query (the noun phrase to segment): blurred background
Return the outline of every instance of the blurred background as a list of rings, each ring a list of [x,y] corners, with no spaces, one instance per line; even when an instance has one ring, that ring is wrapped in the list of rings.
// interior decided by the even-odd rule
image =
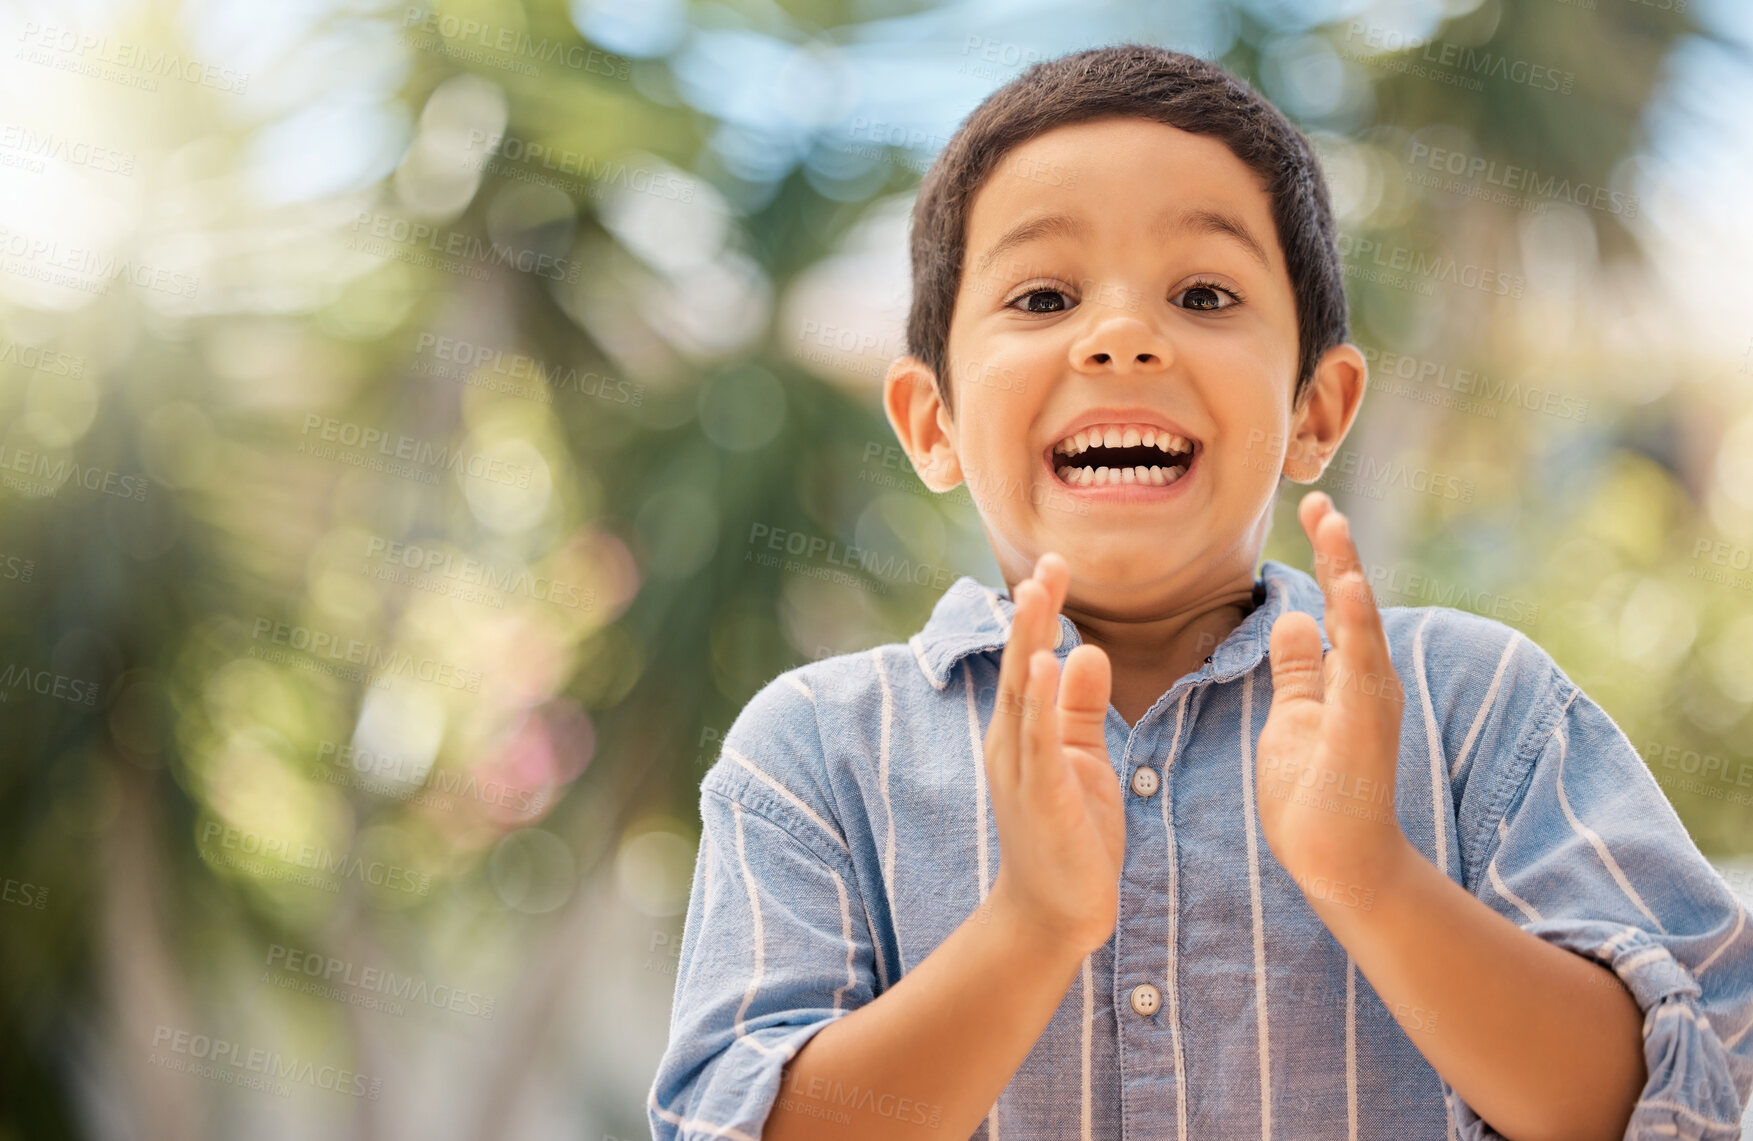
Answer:
[[[968,111],[1031,62],[1106,42],[1147,41],[1217,59],[1247,78],[1311,133],[1327,170],[1372,391],[1325,486],[1352,517],[1381,602],[1466,608],[1522,628],[1619,721],[1706,855],[1753,901],[1753,220],[1753,10],[1732,0],[1224,0],[1062,4],[894,0],[287,0],[59,0],[0,4],[0,1091],[0,1138],[638,1138],[666,1026],[698,833],[698,783],[741,705],[780,670],[910,635],[955,575],[1001,584],[966,489],[935,497],[916,479],[879,410],[879,379],[902,347],[907,213],[920,175]],[[869,551],[863,567],[826,554],[775,568],[755,559],[780,532]],[[1308,569],[1290,488],[1267,555]]]

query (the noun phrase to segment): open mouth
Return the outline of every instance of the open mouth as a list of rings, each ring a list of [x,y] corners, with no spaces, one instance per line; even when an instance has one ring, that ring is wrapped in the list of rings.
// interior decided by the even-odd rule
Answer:
[[[1196,458],[1198,445],[1190,439],[1149,428],[1130,426],[1100,426],[1080,432],[1055,444],[1045,459],[1059,481],[1073,488],[1123,486],[1168,487],[1184,476]]]

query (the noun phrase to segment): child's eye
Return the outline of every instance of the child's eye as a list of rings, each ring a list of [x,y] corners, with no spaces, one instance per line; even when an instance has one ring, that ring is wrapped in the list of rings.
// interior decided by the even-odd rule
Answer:
[[[1185,299],[1185,307],[1197,311],[1220,311],[1240,303],[1241,298],[1235,291],[1212,282],[1198,282],[1182,291],[1177,297]]]
[[[1006,307],[1016,307],[1020,301],[1023,311],[1033,313],[1051,313],[1065,311],[1071,307],[1070,299],[1064,291],[1047,287],[1032,289],[1009,302]]]

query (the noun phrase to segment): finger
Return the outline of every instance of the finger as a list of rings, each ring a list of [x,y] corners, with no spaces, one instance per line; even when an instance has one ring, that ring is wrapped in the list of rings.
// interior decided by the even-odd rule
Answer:
[[[1069,582],[1069,569],[1065,559],[1056,552],[1047,552],[1041,556],[1037,562],[1034,576],[1046,589],[1048,597],[1048,620],[1045,624],[1049,648],[1058,632],[1058,619],[1067,595]]]
[[[1317,537],[1321,521],[1336,509],[1330,497],[1320,491],[1313,491],[1303,497],[1298,506],[1298,518],[1305,531],[1314,554],[1314,574],[1323,592],[1327,590],[1330,579],[1329,566],[1318,542]]]
[[[1020,581],[1013,592],[1016,605],[1011,630],[1001,657],[998,685],[993,712],[987,731],[986,746],[989,777],[996,782],[1014,784],[1019,774],[1018,761],[1019,723],[1024,707],[1024,692],[1027,680],[1029,657],[1035,647],[1032,622],[1034,613],[1043,603],[1041,584],[1031,578]]]
[[[1269,656],[1273,688],[1272,709],[1303,702],[1321,703],[1324,699],[1323,656],[1319,629],[1312,615],[1297,611],[1287,611],[1278,618],[1270,631]]]
[[[1271,629],[1268,654],[1272,679],[1272,697],[1266,721],[1258,741],[1258,775],[1263,796],[1290,779],[1294,780],[1302,763],[1286,742],[1315,739],[1325,719],[1324,662],[1319,628],[1311,614],[1289,610],[1278,618]]]
[[[1060,553],[1049,549],[1034,565],[1034,578],[1047,592],[1047,605],[1041,607],[1041,645],[1049,650],[1056,647],[1059,642],[1059,613],[1066,602],[1066,592],[1071,584],[1071,570]]]
[[[1334,647],[1326,677],[1337,729],[1347,739],[1362,741],[1369,738],[1385,748],[1397,742],[1402,704],[1398,675],[1395,671],[1380,614],[1349,531],[1348,519],[1336,512],[1322,519],[1317,538],[1328,557],[1331,576],[1325,611],[1327,634]]]
[[[1318,558],[1327,568],[1328,580],[1324,588],[1329,639],[1336,647],[1345,648],[1347,641],[1352,643],[1347,659],[1361,665],[1383,666],[1388,664],[1386,640],[1382,630],[1380,615],[1350,532],[1348,518],[1338,511],[1330,511],[1321,518],[1315,538]],[[1352,649],[1370,655],[1369,661],[1351,657]],[[1383,657],[1374,656],[1379,649]]]
[[[1055,694],[1058,684],[1058,663],[1052,652],[1044,649],[1031,654],[1019,753],[1021,760],[1020,786],[1026,795],[1050,786],[1057,779],[1064,762],[1060,746]]]
[[[1362,573],[1362,564],[1351,535],[1348,517],[1334,507],[1319,515],[1312,541],[1321,565],[1325,567],[1328,579],[1328,589],[1354,570]]]
[[[1106,714],[1111,701],[1111,663],[1101,647],[1086,643],[1074,648],[1067,657],[1058,690],[1059,740],[1062,746],[1106,753]]]

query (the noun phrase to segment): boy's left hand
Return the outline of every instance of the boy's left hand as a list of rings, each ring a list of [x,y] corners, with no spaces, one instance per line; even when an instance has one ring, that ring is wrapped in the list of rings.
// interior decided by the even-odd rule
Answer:
[[[1316,575],[1326,597],[1324,624],[1333,649],[1323,656],[1317,624],[1309,614],[1291,610],[1275,621],[1269,643],[1274,697],[1257,745],[1258,810],[1263,832],[1273,853],[1312,900],[1337,898],[1357,885],[1367,891],[1408,854],[1416,854],[1399,827],[1394,800],[1403,697],[1379,614],[1344,517],[1323,492],[1311,492],[1299,503],[1298,516],[1313,546]]]

